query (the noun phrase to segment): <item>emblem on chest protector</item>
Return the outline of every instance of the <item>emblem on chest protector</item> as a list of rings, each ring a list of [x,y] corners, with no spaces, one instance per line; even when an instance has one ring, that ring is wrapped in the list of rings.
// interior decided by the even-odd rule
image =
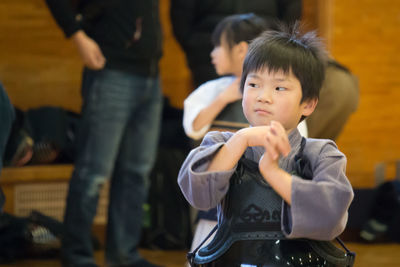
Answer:
[[[245,209],[241,211],[240,217],[244,222],[249,223],[253,223],[251,222],[257,223],[275,221],[280,221],[280,210],[275,210],[277,209],[270,210],[266,209],[264,210],[260,207],[254,204],[250,204],[250,205],[245,208]]]

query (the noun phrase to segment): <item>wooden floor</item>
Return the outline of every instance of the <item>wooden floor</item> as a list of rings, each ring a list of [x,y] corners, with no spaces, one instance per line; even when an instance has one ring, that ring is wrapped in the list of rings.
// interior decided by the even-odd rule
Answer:
[[[355,243],[347,243],[349,248],[357,253],[355,267],[400,267],[400,244],[391,244],[371,245]],[[185,263],[185,259],[186,251],[161,251],[141,250],[141,254],[147,259],[156,264],[159,264],[165,267],[183,267]],[[0,267],[60,267],[61,265],[58,260],[23,260],[10,264],[0,264]],[[101,251],[95,254],[99,266],[104,266],[103,254],[105,254]]]

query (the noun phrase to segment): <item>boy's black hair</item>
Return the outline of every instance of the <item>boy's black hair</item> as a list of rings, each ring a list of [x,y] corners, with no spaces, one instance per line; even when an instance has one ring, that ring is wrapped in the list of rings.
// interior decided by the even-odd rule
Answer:
[[[296,78],[300,81],[302,89],[302,97],[301,102],[319,97],[319,93],[325,76],[326,56],[323,46],[319,38],[317,38],[315,32],[309,32],[305,34],[300,34],[299,29],[300,25],[297,21],[291,27],[280,25],[280,31],[267,31],[263,33],[249,45],[249,49],[244,62],[240,88],[242,93],[247,74],[267,68],[270,72],[281,71],[288,73],[291,71]]]
[[[216,46],[221,46],[221,38],[223,35],[227,42],[230,49],[235,45],[243,41],[249,42],[258,36],[264,31],[268,29],[272,29],[272,21],[268,22],[262,18],[252,13],[245,14],[239,14],[228,16],[218,23],[211,36],[213,45]]]

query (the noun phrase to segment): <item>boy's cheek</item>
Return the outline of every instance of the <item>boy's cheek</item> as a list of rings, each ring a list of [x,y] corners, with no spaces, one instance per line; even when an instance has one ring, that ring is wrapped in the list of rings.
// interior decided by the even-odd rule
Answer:
[[[242,93],[243,97],[242,103],[245,103],[245,101],[248,101],[249,97],[249,93],[247,89],[246,88],[245,86]]]
[[[247,111],[249,107],[249,103],[248,102],[246,97],[245,99],[245,95],[243,95],[242,104],[243,112],[246,113],[246,111]]]

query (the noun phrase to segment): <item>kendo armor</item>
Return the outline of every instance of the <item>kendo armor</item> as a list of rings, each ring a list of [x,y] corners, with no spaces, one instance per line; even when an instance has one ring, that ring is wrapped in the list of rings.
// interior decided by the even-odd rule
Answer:
[[[214,230],[218,230],[213,240],[206,246],[199,250],[202,244],[195,250],[187,255],[191,266],[202,267],[237,267],[244,266],[249,267],[304,266],[353,266],[355,254],[349,251],[339,239],[337,241],[344,247],[345,252],[338,248],[329,241],[319,241],[307,239],[287,239],[281,229],[282,199],[263,178],[259,171],[257,162],[242,157],[235,172],[230,181],[230,186],[227,194],[222,204],[222,213],[219,224]],[[295,171],[301,177],[312,177],[312,170],[309,163],[302,153],[306,142],[304,137],[299,152],[295,157]]]

